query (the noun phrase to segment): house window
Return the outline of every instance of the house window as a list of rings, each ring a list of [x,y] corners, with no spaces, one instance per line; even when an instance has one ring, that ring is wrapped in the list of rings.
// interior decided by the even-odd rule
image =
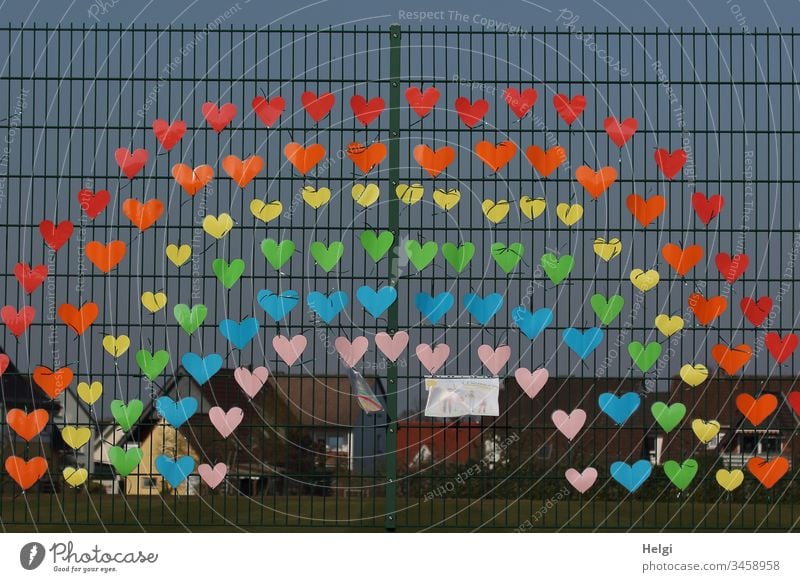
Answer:
[[[142,487],[152,489],[159,487],[156,479],[152,477],[143,477],[141,480]]]
[[[768,436],[761,439],[761,453],[779,453],[781,448],[781,441],[780,437],[776,436]]]
[[[551,457],[553,448],[552,443],[544,443],[538,448],[537,453],[538,457],[544,459],[548,459]]]
[[[326,452],[347,454],[349,451],[349,444],[347,435],[328,435],[325,440]]]
[[[754,455],[758,453],[758,439],[757,435],[753,434],[745,434],[740,436],[739,443],[739,450],[741,454]]]

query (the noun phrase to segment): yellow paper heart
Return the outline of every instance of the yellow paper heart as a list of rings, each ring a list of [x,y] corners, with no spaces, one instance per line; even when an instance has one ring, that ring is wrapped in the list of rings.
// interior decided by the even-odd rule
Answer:
[[[414,184],[410,185],[406,184],[398,184],[395,189],[396,196],[403,202],[409,205],[412,205],[418,202],[422,199],[424,192],[424,187],[420,184]]]
[[[701,419],[694,419],[691,424],[692,430],[701,443],[707,444],[719,433],[721,426],[718,421],[714,420],[706,422]]]
[[[107,335],[102,339],[102,344],[105,350],[111,355],[116,358],[124,354],[130,348],[130,338],[126,335],[121,335],[117,337],[111,335]]]
[[[218,216],[208,215],[203,219],[202,225],[205,232],[211,236],[219,240],[228,234],[234,225],[232,217],[228,213],[223,213]]]
[[[602,259],[607,262],[620,254],[622,249],[622,244],[619,238],[613,238],[607,241],[603,238],[597,237],[594,242],[593,245],[594,252]]]
[[[634,286],[642,292],[646,292],[656,286],[660,280],[660,275],[656,270],[652,269],[645,271],[641,269],[633,269],[630,274],[630,279]]]
[[[277,200],[269,202],[265,202],[259,199],[253,199],[249,205],[249,209],[255,218],[265,223],[268,223],[278,217],[281,213],[283,209],[282,203]]]
[[[574,204],[562,203],[557,204],[556,211],[557,217],[568,227],[573,225],[580,221],[584,213],[583,205],[576,203]]]
[[[380,193],[379,187],[375,183],[370,183],[366,185],[360,184],[354,184],[351,193],[353,199],[356,203],[365,208],[369,207],[378,200]]]
[[[496,224],[503,220],[508,214],[510,210],[510,203],[506,200],[500,200],[496,202],[487,199],[482,202],[482,209],[484,214],[489,221]]]
[[[88,471],[84,468],[78,468],[70,466],[63,468],[62,473],[63,477],[67,484],[73,487],[79,487],[88,479]]]
[[[460,200],[461,196],[460,190],[456,189],[451,189],[446,191],[443,189],[434,189],[433,196],[434,202],[441,208],[446,211],[448,211],[456,206]]]
[[[190,245],[186,244],[179,246],[170,243],[166,248],[166,256],[175,266],[179,267],[188,261],[191,256],[192,252]]]
[[[142,294],[141,301],[143,306],[152,313],[156,313],[165,307],[167,303],[167,297],[165,293],[161,292],[152,293],[154,292],[147,291]]]
[[[716,479],[719,485],[728,492],[730,492],[738,488],[744,482],[744,474],[742,470],[736,469],[729,471],[725,469],[719,469],[716,473]]]
[[[62,440],[70,447],[77,450],[84,446],[91,439],[91,429],[87,427],[66,426],[61,429]]]
[[[85,382],[80,382],[77,387],[78,396],[89,405],[94,404],[101,396],[103,392],[103,387],[101,383],[95,380],[91,385]]]
[[[325,187],[317,189],[309,185],[302,188],[302,197],[305,202],[314,209],[317,210],[328,202],[331,198],[331,192],[329,188]]]
[[[533,220],[542,214],[546,208],[546,200],[543,198],[531,198],[528,196],[522,196],[519,202],[520,210],[528,219]]]
[[[707,367],[701,364],[685,364],[680,369],[679,374],[682,380],[691,387],[695,387],[703,383],[709,377],[709,371]]]
[[[667,337],[669,337],[682,329],[684,325],[684,321],[681,316],[676,315],[671,317],[665,314],[659,314],[655,319],[655,325],[660,332]]]

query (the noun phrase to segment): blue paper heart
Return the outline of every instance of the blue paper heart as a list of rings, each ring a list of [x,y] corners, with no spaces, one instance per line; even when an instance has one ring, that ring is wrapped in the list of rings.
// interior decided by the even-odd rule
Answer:
[[[454,298],[452,294],[448,292],[444,292],[440,293],[434,297],[426,293],[422,292],[415,296],[414,302],[416,307],[423,315],[427,319],[434,325],[447,313],[454,303]]]
[[[610,470],[611,476],[631,493],[635,492],[649,477],[652,471],[652,466],[650,462],[646,460],[640,460],[635,462],[632,466],[625,462],[621,461],[617,461],[611,464]]]
[[[564,342],[582,359],[588,357],[597,347],[602,342],[604,337],[604,333],[602,329],[596,327],[592,327],[583,331],[573,328],[568,328],[563,330],[562,334]]]
[[[327,296],[320,292],[316,291],[311,291],[307,297],[307,305],[313,311],[326,323],[330,324],[333,319],[342,311],[347,304],[349,299],[347,294],[342,291],[336,291]]]
[[[195,380],[200,385],[204,384],[221,369],[223,362],[223,358],[218,354],[213,354],[203,357],[188,351],[182,356],[181,361],[184,367]]]
[[[197,412],[198,406],[197,400],[193,397],[186,397],[176,401],[167,396],[161,396],[156,401],[155,406],[158,413],[174,427],[178,428]]]
[[[551,308],[541,308],[532,313],[528,311],[525,307],[519,306],[512,311],[512,319],[529,339],[534,340],[553,320],[553,313]]]
[[[174,459],[164,455],[159,455],[155,461],[156,469],[170,484],[175,489],[191,474],[195,467],[195,461],[192,457],[187,455]]]
[[[259,328],[259,321],[253,317],[244,319],[241,323],[228,319],[222,320],[219,324],[220,333],[233,345],[240,350],[243,350],[252,339],[257,335]]]
[[[299,292],[292,290],[285,291],[280,294],[275,294],[272,290],[265,289],[258,292],[257,297],[257,301],[264,311],[275,321],[279,321],[283,319],[296,307],[299,302]]]
[[[604,393],[599,395],[598,402],[601,410],[614,420],[618,425],[622,425],[639,408],[641,401],[640,395],[631,391],[620,396],[610,393]]]
[[[468,312],[483,326],[490,321],[503,305],[503,299],[501,295],[497,293],[492,293],[484,298],[474,293],[469,293],[464,296],[464,305]]]
[[[359,301],[363,306],[373,317],[378,318],[397,298],[397,292],[395,288],[391,286],[386,286],[376,291],[368,286],[362,286],[357,290],[356,295]]]

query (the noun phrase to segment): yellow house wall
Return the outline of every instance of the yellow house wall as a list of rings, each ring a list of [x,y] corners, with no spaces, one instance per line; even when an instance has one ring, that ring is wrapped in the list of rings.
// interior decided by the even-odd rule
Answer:
[[[134,473],[127,477],[125,487],[127,495],[158,495],[164,493],[173,493],[174,489],[169,484],[161,475],[156,468],[155,463],[156,458],[163,454],[174,458],[186,455],[191,455],[197,463],[199,457],[190,445],[186,437],[173,427],[162,420],[140,444],[143,454],[142,460]],[[184,481],[177,489],[178,494],[187,494],[187,481]],[[153,479],[155,486],[150,488],[146,483],[149,477]]]

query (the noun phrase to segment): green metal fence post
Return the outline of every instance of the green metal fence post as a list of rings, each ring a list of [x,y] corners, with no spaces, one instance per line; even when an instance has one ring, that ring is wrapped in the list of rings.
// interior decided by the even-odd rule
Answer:
[[[389,362],[387,373],[387,400],[386,405],[387,419],[386,458],[385,527],[387,531],[394,531],[396,527],[396,481],[397,477],[396,462],[397,436],[397,366],[395,362]],[[388,146],[389,154],[389,175],[390,187],[393,192],[399,183],[400,143],[399,139],[400,117],[400,73],[401,37],[399,25],[392,25],[390,29],[390,94],[389,98],[390,108],[390,133]],[[398,282],[399,201],[397,197],[389,194],[389,230],[394,234],[394,241],[389,254],[389,285],[396,287]],[[398,303],[396,300],[389,309],[387,330],[390,335],[396,333],[398,322]]]

